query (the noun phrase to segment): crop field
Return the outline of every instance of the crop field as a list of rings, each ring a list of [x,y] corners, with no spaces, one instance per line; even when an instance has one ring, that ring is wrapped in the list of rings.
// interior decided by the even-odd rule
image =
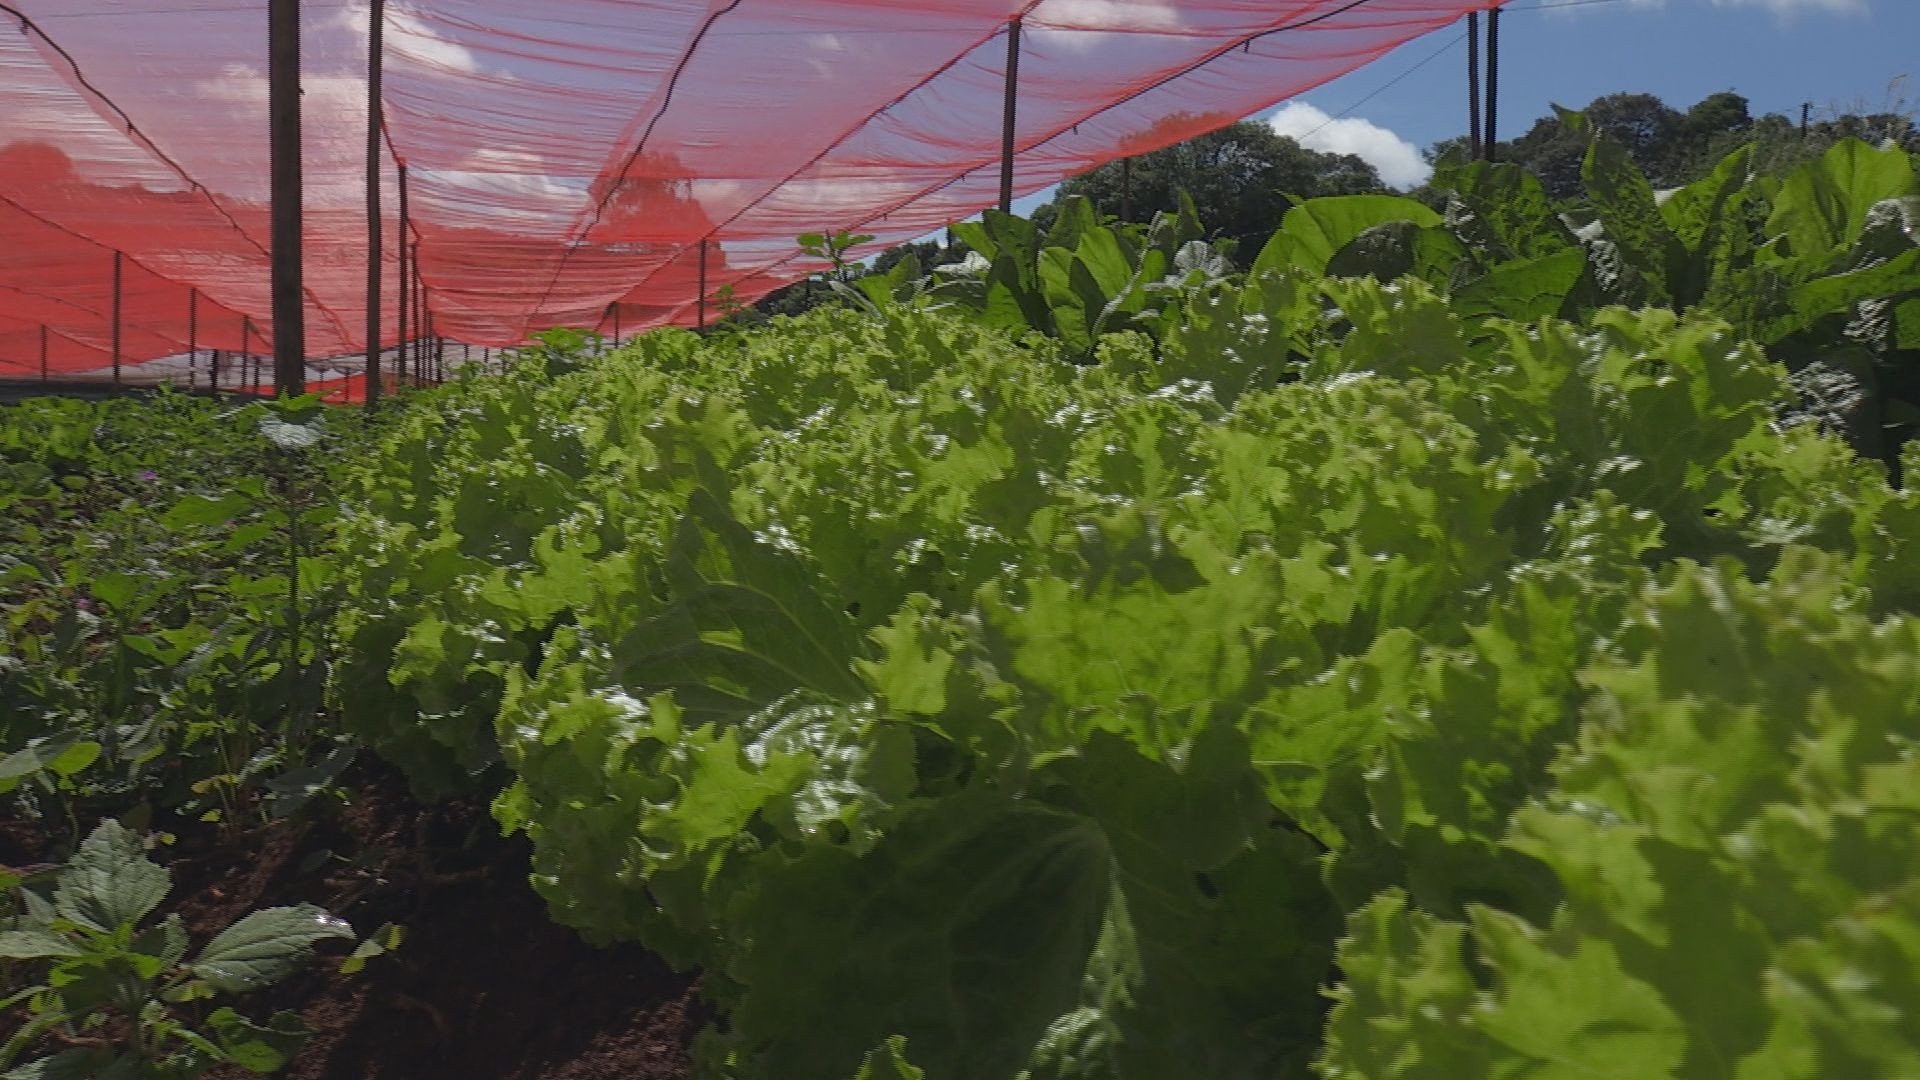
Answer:
[[[1777,177],[1756,174],[1741,150],[1705,179],[1661,197],[1615,146],[1592,143],[1580,213],[1562,213],[1519,167],[1482,163],[1442,171],[1439,205],[1381,194],[1308,199],[1245,253],[1213,244],[1191,212],[1123,226],[1069,200],[1046,228],[998,212],[955,228],[965,262],[831,275],[828,303],[800,317],[648,333],[617,349],[567,331],[369,411],[169,393],[97,402],[38,399],[0,409],[0,879],[0,1077],[699,1077],[744,1080],[1168,1080],[1172,1078],[1858,1080],[1920,1077],[1920,308],[1920,173],[1911,154],[1850,141]]]

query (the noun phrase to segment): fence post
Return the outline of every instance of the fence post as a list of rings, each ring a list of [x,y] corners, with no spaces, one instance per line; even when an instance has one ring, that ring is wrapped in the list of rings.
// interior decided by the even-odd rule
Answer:
[[[273,361],[275,394],[294,397],[305,391],[305,352],[302,251],[303,243],[300,38],[300,0],[269,0],[269,102],[272,254]]]
[[[407,345],[409,331],[411,278],[407,170],[403,163],[397,166],[398,188],[398,269],[397,332],[395,364],[397,385],[404,387],[408,378]]]
[[[1499,63],[1498,55],[1500,8],[1496,6],[1488,10],[1486,92],[1484,144],[1484,159],[1493,163],[1497,158],[1497,110]]]
[[[1000,188],[1000,210],[1004,213],[1011,213],[1013,197],[1018,78],[1018,68],[1020,56],[1022,20],[1017,15],[1008,23],[1008,41],[1003,112],[1003,131]]]
[[[1481,121],[1480,55],[1480,16],[1477,10],[1468,13],[1468,41],[1467,45],[1469,114],[1469,160],[1477,160],[1484,156]]]
[[[367,346],[365,372],[364,406],[371,411],[377,409],[380,397],[382,275],[384,267],[381,175],[383,112],[384,28],[384,0],[371,0],[369,16],[368,114],[366,184],[369,243],[367,288]]]
[[[192,288],[189,295],[188,343],[189,347],[189,390],[195,389],[197,384],[197,303],[198,297],[197,288]]]
[[[420,253],[418,241],[413,241],[411,262],[413,279],[412,293],[414,306],[413,323],[415,328],[412,352],[412,368],[415,380],[424,380],[427,376],[427,337],[430,332],[428,325],[428,306],[423,276],[420,267]]]
[[[117,249],[113,254],[111,315],[112,379],[113,386],[117,389],[122,386],[122,326],[123,256]]]

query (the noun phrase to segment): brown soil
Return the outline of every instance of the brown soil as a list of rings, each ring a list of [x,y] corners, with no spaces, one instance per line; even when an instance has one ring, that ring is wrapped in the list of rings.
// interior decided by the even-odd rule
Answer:
[[[281,986],[233,1003],[258,1019],[278,1009],[295,1009],[316,1033],[283,1077],[300,1080],[678,1080],[688,1075],[691,1040],[708,1019],[691,977],[675,973],[638,945],[596,949],[552,922],[526,880],[528,857],[522,838],[501,839],[482,804],[420,805],[389,769],[355,767],[348,780],[354,797],[345,805],[236,835],[198,827],[164,855],[175,878],[169,906],[183,916],[196,943],[258,906],[318,903],[366,935],[389,922],[405,927],[404,944],[350,976],[338,974],[339,948]],[[38,857],[18,830],[0,825],[0,862]],[[221,1080],[251,1076],[237,1069],[208,1074]]]

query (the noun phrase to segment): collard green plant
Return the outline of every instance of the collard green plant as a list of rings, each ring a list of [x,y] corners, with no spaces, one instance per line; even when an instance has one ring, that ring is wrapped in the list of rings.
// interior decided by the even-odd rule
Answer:
[[[169,872],[146,857],[139,835],[108,819],[89,835],[68,864],[33,880],[7,880],[18,907],[0,930],[0,954],[7,976],[2,1007],[25,1019],[0,1048],[0,1075],[21,1080],[91,1077],[154,1080],[193,1077],[222,1062],[261,1074],[277,1071],[289,1061],[307,1033],[294,1013],[280,1012],[261,1025],[226,1005],[210,1007],[221,998],[258,991],[301,969],[319,940],[355,937],[350,926],[312,905],[261,909],[246,915],[195,949],[177,914],[156,922],[150,917],[171,889]]]

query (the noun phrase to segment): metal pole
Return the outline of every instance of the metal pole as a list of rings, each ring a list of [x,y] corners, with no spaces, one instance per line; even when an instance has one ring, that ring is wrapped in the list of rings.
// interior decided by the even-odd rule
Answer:
[[[409,331],[411,275],[410,260],[407,169],[403,163],[397,166],[398,188],[398,274],[396,368],[396,382],[403,387],[408,377],[407,342]]]
[[[189,390],[194,389],[197,381],[197,288],[190,289],[189,302],[188,338],[189,350]]]
[[[365,375],[364,406],[370,410],[377,409],[380,395],[381,314],[380,305],[384,264],[382,206],[380,185],[382,154],[384,41],[384,0],[371,0],[369,19],[368,114],[366,185],[369,243],[367,293],[367,346]]]
[[[1479,160],[1483,154],[1483,145],[1481,121],[1480,56],[1480,19],[1478,11],[1468,13],[1468,79],[1469,101],[1469,160]]]
[[[1484,127],[1484,157],[1489,162],[1497,160],[1497,111],[1499,66],[1498,53],[1500,8],[1496,6],[1488,11],[1486,75],[1486,101]]]
[[[1008,43],[1005,82],[1003,120],[1003,136],[1000,187],[1000,211],[1011,214],[1013,199],[1014,163],[1015,149],[1018,76],[1018,67],[1020,55],[1021,18],[1016,16],[1008,23]]]
[[[700,242],[698,269],[698,291],[697,314],[698,329],[705,331],[707,323],[706,309],[707,299],[708,243],[704,237]]]
[[[302,266],[302,202],[300,40],[300,0],[269,0],[269,113],[271,152],[273,357],[275,393],[287,396],[303,394],[305,387],[305,347]]]
[[[416,380],[424,380],[427,376],[427,338],[430,332],[427,322],[428,308],[423,277],[420,267],[420,243],[416,240],[411,243],[412,250],[413,298],[414,307],[413,322],[415,329],[413,346],[412,369]]]
[[[39,328],[40,364],[41,382],[48,382],[50,377],[48,342],[48,328],[43,323]]]
[[[115,389],[122,385],[122,312],[123,258],[122,253],[116,250],[113,255],[112,284],[112,323],[111,332],[112,354],[112,379]]]
[[[210,389],[217,398],[219,384],[221,351],[213,348],[210,352],[209,373]]]
[[[621,313],[618,302],[616,300],[612,305],[612,318],[613,346],[618,347],[621,336]]]

